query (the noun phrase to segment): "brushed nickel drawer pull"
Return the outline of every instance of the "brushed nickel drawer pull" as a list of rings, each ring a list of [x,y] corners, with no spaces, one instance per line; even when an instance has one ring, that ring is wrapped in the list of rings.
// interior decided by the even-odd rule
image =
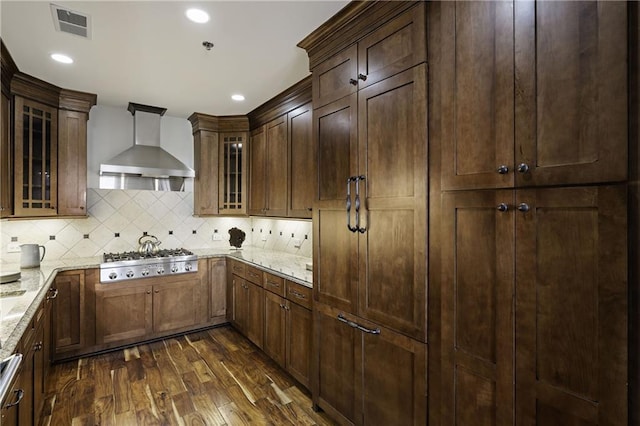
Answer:
[[[358,324],[352,321],[348,320],[340,313],[337,317],[338,320],[348,325],[353,328],[357,328],[358,326]]]
[[[306,296],[294,290],[290,290],[290,293],[296,297],[296,298],[303,299],[303,300],[306,299]]]

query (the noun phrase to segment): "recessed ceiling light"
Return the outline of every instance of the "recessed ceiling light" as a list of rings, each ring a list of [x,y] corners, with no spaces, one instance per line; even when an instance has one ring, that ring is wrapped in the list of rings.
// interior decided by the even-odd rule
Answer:
[[[209,16],[205,11],[198,9],[192,8],[194,9],[188,9],[186,12],[186,16],[192,21],[198,23],[205,23],[209,21]]]
[[[240,94],[235,94],[230,97],[235,101],[244,101],[245,99],[246,98],[242,95]]]
[[[66,55],[57,53],[53,53],[55,54],[51,54],[51,58],[56,61],[62,63],[66,64],[70,64],[74,62],[72,58]]]

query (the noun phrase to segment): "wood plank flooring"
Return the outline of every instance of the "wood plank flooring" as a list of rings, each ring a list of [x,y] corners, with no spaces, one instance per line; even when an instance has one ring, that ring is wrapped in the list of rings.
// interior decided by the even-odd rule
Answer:
[[[208,330],[57,365],[53,366],[51,391],[46,397],[42,425],[227,425],[231,426],[248,424],[267,425],[335,425],[324,413],[313,412],[309,395],[260,350],[229,326],[225,326]]]

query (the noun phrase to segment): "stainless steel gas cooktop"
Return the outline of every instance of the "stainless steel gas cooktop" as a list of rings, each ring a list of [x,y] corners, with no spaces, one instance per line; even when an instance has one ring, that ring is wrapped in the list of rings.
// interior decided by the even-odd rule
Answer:
[[[142,254],[136,251],[117,253],[105,253],[103,256],[103,262],[100,266],[100,281],[104,283],[158,276],[197,272],[197,256],[185,249],[180,248],[178,249],[167,249],[161,250],[154,254]]]

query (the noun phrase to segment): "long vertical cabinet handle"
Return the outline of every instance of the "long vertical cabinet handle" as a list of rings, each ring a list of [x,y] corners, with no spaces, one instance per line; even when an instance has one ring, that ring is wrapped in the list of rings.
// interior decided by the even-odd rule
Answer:
[[[361,202],[360,204],[359,181],[365,181],[365,175],[361,175],[356,177],[355,196],[355,200],[356,222],[356,230],[361,233],[365,233],[367,229],[366,227],[360,227],[360,210]]]
[[[347,224],[347,228],[352,232],[356,232],[358,229],[357,224],[355,227],[351,226],[351,208],[352,204],[351,197],[351,182],[357,179],[354,177],[349,177],[347,180],[346,202]],[[357,221],[357,215],[356,218]],[[357,190],[357,185],[356,188]]]

